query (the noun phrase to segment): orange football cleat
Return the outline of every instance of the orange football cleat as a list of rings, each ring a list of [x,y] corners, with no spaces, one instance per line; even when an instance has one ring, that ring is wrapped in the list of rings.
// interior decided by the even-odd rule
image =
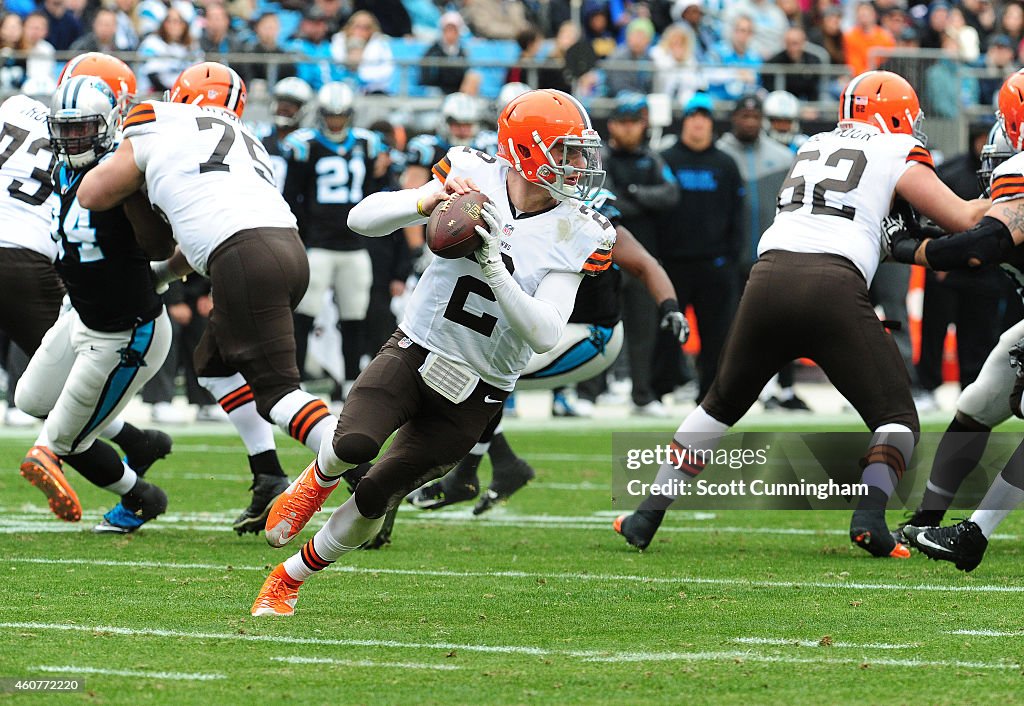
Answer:
[[[277,565],[265,581],[251,609],[251,616],[290,616],[294,614],[294,610],[298,597],[298,590],[302,582],[298,582],[288,576],[282,564]]]
[[[316,475],[320,470],[315,459],[304,471],[277,499],[270,510],[265,527],[265,535],[269,544],[274,547],[282,547],[294,538],[305,526],[315,513],[321,509],[325,501],[338,484],[325,488],[317,484]]]
[[[46,446],[33,446],[20,464],[20,474],[30,483],[41,490],[47,497],[50,509],[58,518],[70,522],[78,522],[82,517],[82,508],[77,495],[64,476],[60,459]]]

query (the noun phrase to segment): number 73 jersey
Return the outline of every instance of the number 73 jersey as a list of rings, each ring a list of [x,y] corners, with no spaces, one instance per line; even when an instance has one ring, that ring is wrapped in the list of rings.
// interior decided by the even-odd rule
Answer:
[[[870,285],[881,258],[881,221],[889,214],[897,182],[912,165],[919,164],[934,169],[931,155],[917,139],[909,135],[884,133],[876,128],[858,125],[812,136],[799,150],[792,167],[780,190],[776,218],[760,239],[758,254],[773,250],[841,255],[854,263]]]
[[[207,274],[207,260],[216,247],[240,231],[261,227],[296,228],[296,220],[276,185],[270,159],[265,148],[234,113],[223,109],[176,103],[144,102],[133,107],[124,121],[123,138],[131,140],[136,164],[144,173],[150,202],[162,212],[172,227],[174,237],[191,266],[201,274]]]

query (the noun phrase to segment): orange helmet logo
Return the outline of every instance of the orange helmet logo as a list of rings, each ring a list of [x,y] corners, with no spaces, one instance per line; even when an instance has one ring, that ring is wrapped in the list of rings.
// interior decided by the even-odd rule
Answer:
[[[216,62],[204,62],[188,68],[178,76],[168,96],[168,101],[198,105],[222,107],[232,111],[241,119],[246,103],[246,87],[240,76],[231,68]]]
[[[998,95],[998,119],[1014,152],[1022,151],[1022,123],[1024,123],[1024,69],[1008,77],[1000,89]]]
[[[555,199],[560,200],[570,197],[584,199],[603,184],[605,172],[601,167],[600,149],[601,139],[593,127],[586,109],[572,95],[553,89],[541,89],[523,93],[506,105],[498,119],[498,156],[508,162],[526,179],[547,189]]]
[[[860,122],[880,128],[883,132],[911,135],[924,142],[926,137],[920,129],[923,114],[915,89],[902,77],[890,71],[868,71],[853,78],[846,87],[841,95],[838,114],[838,122]]]

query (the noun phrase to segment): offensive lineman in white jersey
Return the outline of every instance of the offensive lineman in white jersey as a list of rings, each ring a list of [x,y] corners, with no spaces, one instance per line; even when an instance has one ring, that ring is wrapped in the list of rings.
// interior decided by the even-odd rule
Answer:
[[[357,484],[354,493],[299,552],[275,568],[265,582],[252,608],[252,615],[292,615],[301,582],[377,534],[387,511],[425,482],[441,476],[468,453],[501,405],[534,352],[545,352],[556,345],[567,323],[582,276],[609,268],[615,232],[611,222],[579,201],[604,179],[599,156],[600,139],[583,107],[572,96],[552,89],[526,92],[507,106],[499,118],[500,152],[495,158],[467,147],[453,147],[433,169],[435,179],[420,188],[373,194],[351,209],[349,226],[369,236],[383,236],[405,226],[423,223],[448,194],[479,190],[493,201],[483,207],[488,229],[476,228],[483,241],[473,257],[432,260],[412,295],[399,329],[354,383],[331,444],[325,444],[316,460],[275,503],[265,527],[269,543],[281,547],[299,532],[323,504],[346,469],[373,460],[394,430],[398,435],[382,457]]]
[[[995,264],[1001,264],[1016,280],[1024,269],[1024,122],[1024,69],[1008,77],[998,93],[997,125],[1004,133],[1014,155],[992,170],[990,188],[992,206],[973,227],[944,237],[919,239],[921,234],[912,232],[897,233],[892,246],[893,257],[901,262],[914,263],[942,271]],[[1024,442],[1013,454],[969,519],[944,527],[926,527],[920,519],[902,529],[910,544],[931,558],[953,562],[960,570],[971,571],[982,561],[989,539],[1001,522],[1024,501]],[[1009,407],[1015,416],[1022,417],[1022,395],[1024,391],[1024,339],[1020,339],[1009,351],[1010,364],[1017,370],[1015,383],[1009,398]],[[997,379],[989,391],[998,395],[999,383]]]
[[[112,157],[86,175],[77,193],[85,208],[109,208],[146,186],[150,200],[167,218],[178,246],[172,258],[155,268],[164,282],[194,271],[210,276],[214,300],[209,325],[195,351],[195,367],[201,382],[219,401],[245,442],[255,478],[253,502],[236,524],[236,529],[264,513],[288,483],[272,451],[274,438],[268,419],[315,452],[336,424],[323,401],[299,389],[292,314],[307,288],[309,273],[307,255],[297,233],[295,218],[276,185],[266,150],[240,120],[246,103],[245,85],[234,70],[214,62],[203,62],[181,72],[166,102],[143,102],[132,108],[123,124],[123,141]],[[259,459],[267,459],[267,468],[253,465]]]
[[[920,429],[903,360],[869,303],[868,288],[881,258],[881,222],[889,213],[897,194],[938,223],[969,227],[987,207],[988,200],[963,202],[938,179],[918,126],[923,116],[915,91],[905,79],[891,72],[870,71],[851,79],[840,99],[837,129],[813,136],[799,151],[779,194],[777,218],[760,239],[758,261],[753,267],[723,353],[719,371],[705,400],[682,422],[671,443],[683,460],[679,467],[662,465],[656,483],[688,483],[702,471],[707,451],[715,449],[721,437],[746,413],[769,378],[788,361],[802,357],[813,358],[874,433],[861,480],[870,489],[851,519],[850,539],[875,556],[909,557],[907,548],[895,542],[885,524],[885,506],[911,456]],[[632,545],[643,550],[650,542],[675,496],[646,497],[635,513],[617,518],[614,527]]]

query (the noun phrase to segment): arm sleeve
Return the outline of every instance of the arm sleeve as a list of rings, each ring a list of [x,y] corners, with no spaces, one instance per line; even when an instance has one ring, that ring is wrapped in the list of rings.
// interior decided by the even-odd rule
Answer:
[[[498,304],[512,327],[536,353],[544,353],[554,348],[562,334],[575,305],[576,294],[583,275],[565,272],[552,272],[542,280],[534,296],[527,295],[503,267],[500,275],[489,282]]]
[[[444,189],[443,185],[435,179],[416,189],[407,189],[399,191],[379,192],[367,196],[354,207],[349,213],[347,222],[350,229],[360,234],[372,237],[381,237],[406,226],[426,224],[429,219],[420,215],[417,209],[417,204],[420,199]]]

